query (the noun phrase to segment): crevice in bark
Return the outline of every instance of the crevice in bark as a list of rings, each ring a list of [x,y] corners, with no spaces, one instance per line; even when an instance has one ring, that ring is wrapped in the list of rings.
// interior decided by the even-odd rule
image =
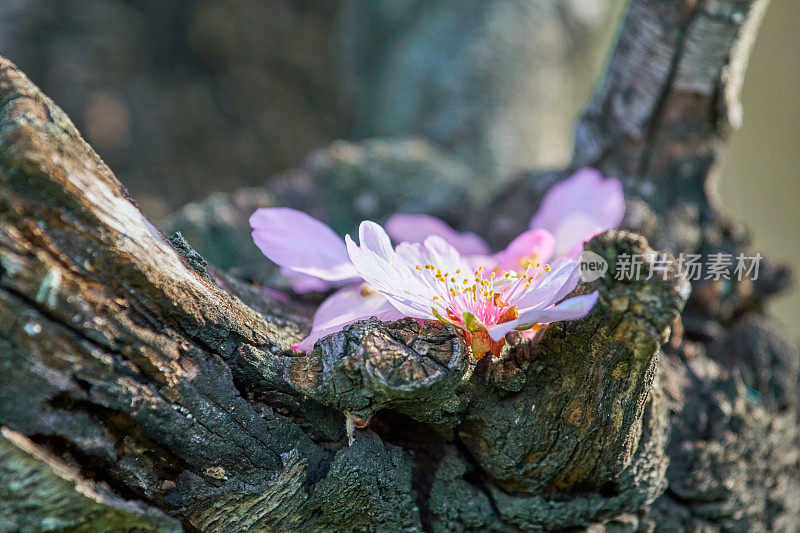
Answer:
[[[703,10],[706,0],[697,0],[697,4],[689,8],[690,12],[679,26],[677,30],[678,35],[674,52],[670,62],[668,73],[653,107],[652,114],[644,129],[643,143],[644,147],[636,174],[640,176],[647,176],[650,170],[650,165],[653,154],[650,148],[655,144],[655,139],[662,126],[662,117],[679,67],[687,44],[687,34],[697,14]],[[691,6],[690,2],[685,2],[686,7]]]
[[[106,464],[100,459],[91,456],[78,448],[66,438],[54,435],[31,434],[29,437],[32,442],[42,447],[66,463],[77,467],[82,478],[98,483],[104,484],[110,488],[116,496],[129,500],[147,499],[147,495],[138,492],[117,479],[106,470]]]
[[[439,433],[427,425],[416,421],[406,415],[388,410],[382,410],[374,415],[369,424],[369,428],[377,433],[384,442],[398,446],[410,452],[413,456],[412,487],[415,493],[415,502],[419,509],[421,522],[425,531],[433,531],[433,515],[428,502],[436,466],[444,455],[444,451],[449,439],[447,435]]]

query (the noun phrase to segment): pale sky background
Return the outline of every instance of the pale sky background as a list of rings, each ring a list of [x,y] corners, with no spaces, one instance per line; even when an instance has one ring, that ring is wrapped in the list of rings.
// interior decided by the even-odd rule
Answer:
[[[719,188],[725,212],[750,228],[754,250],[775,261],[791,264],[797,280],[800,266],[800,0],[772,0],[754,47],[742,92],[743,122],[741,129],[734,134],[721,169]],[[800,292],[795,291],[774,301],[772,308],[776,317],[788,325],[795,336],[800,336]]]

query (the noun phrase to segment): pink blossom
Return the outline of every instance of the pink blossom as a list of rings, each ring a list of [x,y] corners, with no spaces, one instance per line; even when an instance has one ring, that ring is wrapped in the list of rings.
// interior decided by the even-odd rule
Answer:
[[[254,242],[267,258],[282,267],[282,273],[288,277],[293,288],[298,292],[307,292],[311,290],[323,290],[329,287],[358,281],[358,277],[348,256],[344,241],[329,226],[305,213],[291,208],[263,208],[254,212],[249,221]]]
[[[589,240],[598,233],[619,227],[625,213],[625,203],[623,190],[620,181],[614,178],[604,178],[600,172],[591,168],[583,168],[564,180],[553,185],[544,196],[538,209],[530,221],[530,230],[543,229],[549,231],[555,239],[554,254],[576,258],[580,255],[583,243]]]
[[[520,294],[504,292],[514,287],[520,292],[521,280],[531,278],[531,285],[542,284],[537,290],[540,299],[530,296],[524,301],[525,309],[517,302],[513,305],[499,306],[482,304],[478,313],[470,312],[486,330],[467,331],[472,338],[483,339],[490,352],[496,349],[498,340],[489,337],[490,330],[500,339],[510,330],[532,324],[535,313],[544,313],[544,297],[563,279],[562,290],[548,301],[556,303],[572,290],[577,282],[577,264],[570,266],[559,258],[578,258],[585,241],[601,231],[617,227],[624,215],[625,206],[621,183],[613,178],[604,179],[595,169],[582,169],[553,187],[548,191],[530,222],[531,229],[518,236],[502,251],[492,254],[484,241],[476,233],[459,233],[443,221],[427,215],[395,214],[387,220],[386,231],[397,242],[402,243],[395,252],[390,248],[381,248],[385,253],[410,254],[410,244],[417,244],[427,250],[427,237],[435,236],[432,246],[441,252],[449,242],[447,258],[456,253],[460,266],[442,270],[442,275],[458,269],[476,278],[476,291],[490,282],[489,293],[510,295],[516,298]],[[311,335],[298,345],[297,349],[310,350],[316,340],[353,322],[373,316],[386,321],[410,315],[419,318],[443,318],[461,327],[466,325],[463,314],[454,318],[447,315],[447,308],[437,310],[440,316],[418,306],[413,313],[395,296],[387,300],[385,291],[362,281],[362,273],[354,267],[344,242],[329,226],[302,212],[288,208],[258,209],[250,218],[254,241],[266,256],[281,267],[281,271],[296,292],[324,291],[332,287],[343,287],[323,302],[314,317]],[[538,323],[566,319],[558,316],[572,316],[570,305],[581,305],[582,299],[572,304],[564,303],[542,315]],[[554,259],[553,271],[546,276],[538,265]],[[384,243],[385,232],[375,243]],[[498,296],[498,302],[510,303]],[[521,309],[532,313],[525,316]]]
[[[505,335],[513,329],[528,330],[540,324],[583,317],[589,312],[597,299],[599,293],[577,296],[558,303],[574,289],[578,281],[578,263],[572,260],[558,259],[554,268],[540,263],[528,263],[522,271],[493,272],[486,278],[480,268],[473,270],[469,260],[439,236],[428,237],[421,243],[401,243],[394,249],[386,232],[377,224],[365,220],[359,228],[359,246],[347,235],[347,248],[355,269],[368,284],[383,294],[394,307],[404,315],[421,319],[434,319],[450,323],[463,330],[477,359],[489,353],[498,355]]]

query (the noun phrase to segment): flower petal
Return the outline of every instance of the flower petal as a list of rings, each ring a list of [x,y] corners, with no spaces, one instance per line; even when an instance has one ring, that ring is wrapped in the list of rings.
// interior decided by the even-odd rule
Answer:
[[[363,221],[359,227],[359,237],[360,245],[369,249],[380,258],[384,260],[391,260],[394,254],[394,250],[389,237],[381,226],[371,221]]]
[[[625,209],[624,193],[620,181],[614,178],[604,179],[600,172],[591,168],[583,168],[568,178],[552,186],[545,195],[539,208],[531,220],[530,229],[546,229],[552,233],[556,241],[555,253],[576,258],[580,253],[582,243],[598,233],[618,226],[624,217]]]
[[[586,316],[594,306],[599,296],[599,291],[594,291],[593,293],[578,296],[568,299],[557,305],[544,309],[533,309],[520,314],[519,318],[512,321],[499,324],[488,329],[490,337],[495,341],[499,341],[510,331],[521,325],[541,323],[549,323],[567,320],[574,320]]]
[[[528,260],[545,263],[552,255],[555,244],[555,239],[549,231],[542,229],[525,231],[517,237],[503,250],[493,255],[498,267],[502,271],[518,271],[523,269]]]
[[[489,255],[489,247],[481,237],[474,233],[468,232],[458,232],[442,220],[428,215],[416,214],[394,214],[388,218],[385,224],[386,231],[393,240],[398,243],[404,242],[415,243],[423,242],[429,236],[435,235],[441,237],[451,245],[460,253],[466,255]]]
[[[284,278],[288,280],[294,292],[301,294],[312,292],[320,292],[325,291],[341,282],[329,282],[319,278],[298,272],[286,267],[281,267],[280,271]]]
[[[351,285],[336,292],[322,302],[315,314],[311,333],[297,345],[293,348],[309,352],[316,341],[325,336],[341,330],[344,326],[373,316],[385,321],[401,319],[404,315],[398,311],[379,293],[375,293],[363,296],[359,285]]]
[[[560,259],[553,263],[553,268],[549,273],[545,273],[540,280],[536,289],[528,292],[514,302],[522,313],[532,309],[542,309],[558,302],[575,289],[580,278],[579,262],[569,259]]]
[[[466,270],[471,266],[466,262],[455,248],[444,239],[438,236],[429,236],[419,248],[423,253],[424,258],[429,262],[433,264],[444,272],[454,273],[457,270]],[[409,267],[414,268],[416,264],[409,264]],[[402,255],[398,249],[398,255]]]
[[[324,328],[345,324],[379,313],[390,311],[396,311],[381,293],[373,292],[365,293],[360,284],[345,287],[337,291],[323,301],[315,313],[313,319],[313,329]]]
[[[252,235],[255,243],[266,257],[283,267],[328,281],[338,281],[351,279],[357,276],[348,256],[346,248],[342,240],[330,227],[307,214],[290,208],[266,208],[257,210],[250,218],[250,224],[253,229]]]
[[[384,294],[394,307],[408,316],[419,318],[435,318],[431,311],[431,302],[432,294],[427,290],[415,271],[410,269],[407,261],[400,260],[391,248],[389,238],[379,225],[366,221],[361,224],[359,231],[362,245],[357,245],[348,234],[345,239],[351,260],[359,275],[374,288]],[[407,246],[422,246],[420,245],[411,245],[406,243]]]

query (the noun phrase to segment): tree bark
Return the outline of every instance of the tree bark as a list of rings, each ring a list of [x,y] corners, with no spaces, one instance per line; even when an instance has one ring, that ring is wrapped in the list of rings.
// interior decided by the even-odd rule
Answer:
[[[687,528],[795,528],[800,505],[797,463],[798,352],[762,314],[761,303],[784,279],[777,269],[762,284],[696,285],[688,311],[680,318],[690,287],[672,268],[662,280],[615,280],[613,265],[620,253],[639,253],[655,261],[646,238],[628,231],[607,232],[586,245],[613,266],[605,276],[576,290],[601,292],[599,304],[586,319],[547,327],[535,343],[516,337],[500,361],[476,360],[454,329],[435,323],[362,321],[320,341],[308,355],[290,349],[309,329],[310,306],[301,302],[286,302],[209,264],[178,233],[168,240],[144,217],[105,164],[82,139],[68,118],[8,61],[1,60],[0,75],[0,359],[2,363],[0,470],[14,473],[0,483],[8,519],[2,529],[42,529],[48,519],[60,527],[112,528],[125,519],[128,529],[267,530],[523,530],[586,527],[629,530]],[[627,223],[674,253],[720,246],[743,250],[744,243],[710,207],[704,191],[708,172],[724,137],[740,69],[733,67],[763,2],[735,1],[680,3],[634,0],[604,81],[580,124],[574,163],[591,163],[622,176],[632,198]],[[506,213],[532,213],[542,186],[562,173],[543,179],[527,177],[485,210],[496,238],[513,231],[515,222]],[[348,447],[344,413],[369,423]],[[30,492],[20,491],[13,475],[30,476]],[[65,494],[58,506],[43,490]],[[694,219],[700,231],[683,238]],[[763,392],[757,403],[745,385]],[[31,491],[44,497],[25,501]]]

